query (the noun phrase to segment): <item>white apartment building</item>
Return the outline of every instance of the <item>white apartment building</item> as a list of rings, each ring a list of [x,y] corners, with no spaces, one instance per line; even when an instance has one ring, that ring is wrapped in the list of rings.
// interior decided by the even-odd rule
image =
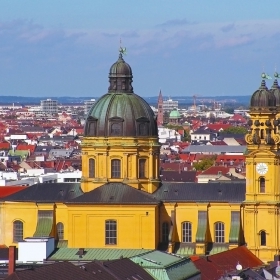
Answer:
[[[85,100],[84,103],[84,113],[86,117],[88,113],[92,106],[95,104],[96,100],[95,99],[91,99],[89,100]]]
[[[164,112],[168,111],[172,111],[174,108],[178,109],[178,101],[172,100],[170,97],[168,100],[164,100],[163,103],[163,110]]]
[[[48,99],[46,100],[41,100],[41,112],[45,114],[57,114],[58,112],[58,104],[57,100]]]

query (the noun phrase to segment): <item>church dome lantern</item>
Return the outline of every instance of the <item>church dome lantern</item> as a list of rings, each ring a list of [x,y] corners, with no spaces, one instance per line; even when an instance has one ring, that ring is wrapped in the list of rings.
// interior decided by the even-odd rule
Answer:
[[[124,61],[123,56],[124,55],[126,51],[125,49],[121,47],[119,51],[119,57],[117,61],[111,66],[109,74],[109,84],[110,82],[109,89],[108,87],[109,92],[115,92],[119,91],[129,93],[133,93],[133,89],[132,84],[133,79],[132,70],[129,64]]]

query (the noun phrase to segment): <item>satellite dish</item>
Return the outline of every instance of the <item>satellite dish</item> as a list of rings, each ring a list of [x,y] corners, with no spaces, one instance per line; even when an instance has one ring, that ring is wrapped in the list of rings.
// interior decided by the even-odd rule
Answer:
[[[239,261],[236,266],[236,270],[241,271],[242,270],[242,266],[243,265],[239,264]]]

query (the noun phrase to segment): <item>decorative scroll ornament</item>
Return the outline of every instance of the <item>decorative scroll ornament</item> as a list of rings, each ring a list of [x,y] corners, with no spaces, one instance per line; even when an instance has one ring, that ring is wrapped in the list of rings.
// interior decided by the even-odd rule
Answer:
[[[249,144],[253,144],[253,138],[252,134],[246,134],[245,137],[245,141]]]
[[[273,136],[273,139],[275,144],[279,144],[280,142],[280,136],[276,134],[276,135]]]

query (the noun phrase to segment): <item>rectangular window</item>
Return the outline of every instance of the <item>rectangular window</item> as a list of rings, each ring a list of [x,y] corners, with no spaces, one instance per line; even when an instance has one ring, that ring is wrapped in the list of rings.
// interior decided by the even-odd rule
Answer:
[[[189,222],[183,222],[182,225],[182,242],[184,243],[188,243],[192,242],[192,224]]]
[[[105,223],[105,244],[108,245],[116,245],[117,243],[117,222],[114,220],[107,220]]]
[[[216,223],[215,224],[215,242],[218,243],[224,243],[225,235],[224,223],[218,222]]]
[[[95,178],[95,160],[93,159],[89,159],[89,178]]]
[[[139,162],[139,178],[146,178],[146,173],[145,175],[146,171],[146,159],[140,159]]]
[[[13,241],[14,243],[19,242],[23,240],[23,223],[20,221],[14,221],[13,224]]]
[[[121,161],[117,159],[113,159],[111,162],[111,178],[120,178],[121,176]]]

